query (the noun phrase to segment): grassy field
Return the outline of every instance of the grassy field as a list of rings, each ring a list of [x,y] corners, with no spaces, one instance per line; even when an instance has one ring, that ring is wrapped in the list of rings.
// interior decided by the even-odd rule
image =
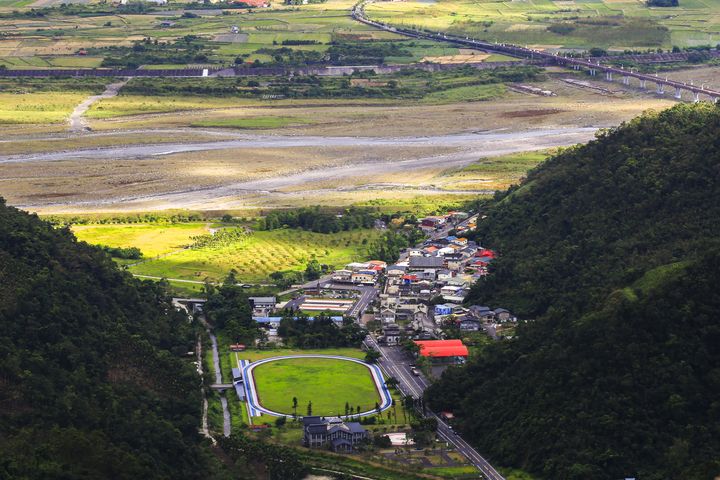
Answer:
[[[472,102],[489,100],[499,98],[505,93],[506,89],[503,84],[492,84],[488,85],[475,85],[458,87],[431,93],[424,97],[423,101],[430,103],[447,103]]]
[[[65,121],[76,106],[88,96],[83,92],[39,92],[37,93],[0,93],[0,124],[39,124],[60,123]]]
[[[239,118],[233,118],[213,120],[208,120],[192,123],[191,127],[221,128],[244,129],[266,129],[279,128],[294,125],[300,125],[310,123],[310,120],[296,117],[272,116],[265,116],[263,117]]]
[[[547,158],[551,152],[547,151],[535,151],[481,159],[465,168],[445,172],[435,180],[444,190],[501,190],[518,183],[529,171]]]
[[[372,410],[380,399],[369,371],[365,366],[356,363],[332,359],[287,359],[261,365],[255,368],[253,372],[260,401],[265,408],[283,413],[292,414],[292,398],[296,397],[298,401],[298,415],[306,415],[308,402],[312,402],[312,415],[331,415],[344,414],[346,401],[351,407],[360,406],[361,411]]]
[[[191,237],[209,233],[207,223],[195,222],[193,223],[177,223],[101,225],[76,225],[72,227],[73,232],[79,240],[92,244],[126,248],[135,247],[140,249],[146,259],[168,253],[182,248],[192,243]]]
[[[430,3],[417,0],[404,2],[376,2],[366,8],[370,17],[406,27],[414,26],[466,35],[483,40],[551,47],[581,48],[606,47],[621,50],[628,48],[667,48],[673,45],[683,46],[714,45],[720,41],[720,0],[681,0],[678,8],[648,8],[644,2],[627,0],[595,0],[569,1],[535,0],[520,2],[477,2],[469,0],[442,0]]]
[[[375,230],[361,230],[331,234],[322,234],[305,231],[284,229],[271,231],[257,231],[243,239],[226,246],[191,249],[185,250],[172,255],[149,261],[129,268],[132,273],[177,279],[202,280],[206,278],[213,280],[222,280],[231,269],[236,269],[238,280],[249,283],[266,283],[271,272],[285,270],[303,270],[310,259],[314,257],[321,263],[337,266],[365,258],[366,245],[380,234]]]

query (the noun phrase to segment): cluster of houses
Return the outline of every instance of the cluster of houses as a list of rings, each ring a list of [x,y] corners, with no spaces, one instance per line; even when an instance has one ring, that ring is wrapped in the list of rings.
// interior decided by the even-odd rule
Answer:
[[[488,267],[497,254],[462,236],[461,231],[475,227],[474,221],[462,212],[452,212],[448,215],[427,217],[420,221],[421,228],[432,236],[422,246],[408,249],[396,264],[387,266],[385,287],[380,296],[380,307],[375,319],[379,321],[383,329],[381,340],[390,345],[398,343],[403,337],[423,341],[442,337],[442,328],[453,325],[465,331],[479,331],[486,325],[517,321],[507,309],[482,306],[463,307],[463,303],[471,286],[480,278],[488,274]],[[441,236],[447,231],[453,231],[454,235]]]
[[[495,256],[494,252],[480,247],[474,242],[462,237],[448,236],[443,238],[428,240],[421,247],[409,249],[399,262],[387,267],[385,288],[380,297],[381,306],[377,318],[384,325],[410,322],[415,330],[424,330],[434,325],[435,312],[430,305],[438,302],[456,305],[462,304],[472,284],[480,277],[487,274],[487,267]]]
[[[379,260],[372,260],[367,262],[354,262],[346,265],[344,269],[336,270],[332,275],[333,282],[373,286],[379,282],[381,275],[387,267],[387,263]]]
[[[448,225],[455,225],[454,230],[460,234],[469,231],[476,229],[476,220],[473,220],[467,212],[451,211],[444,215],[430,216],[420,219],[420,228],[426,233],[431,233]],[[468,219],[469,221],[463,224],[458,224]]]
[[[489,307],[485,306],[474,305],[466,308],[461,305],[450,303],[434,305],[434,318],[435,322],[438,326],[452,324],[463,331],[478,331],[482,329],[484,325],[493,324],[504,324],[510,322],[516,322],[517,318],[512,315],[509,311],[503,308],[490,309]]]

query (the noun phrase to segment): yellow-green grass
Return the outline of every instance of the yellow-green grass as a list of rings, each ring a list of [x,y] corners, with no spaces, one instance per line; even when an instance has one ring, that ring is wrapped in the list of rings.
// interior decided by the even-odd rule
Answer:
[[[78,92],[39,92],[37,93],[0,93],[0,124],[44,124],[64,122],[75,107],[87,97],[88,93]]]
[[[341,266],[352,261],[364,259],[366,255],[367,245],[380,235],[376,230],[360,230],[330,234],[324,234],[292,229],[282,229],[270,231],[257,231],[242,239],[228,245],[185,250],[172,255],[149,261],[130,268],[132,273],[179,279],[202,280],[206,278],[217,281],[223,279],[231,269],[236,269],[238,280],[249,283],[267,283],[269,274],[276,271],[291,270],[304,270],[308,261],[314,257],[321,263],[336,266]]]
[[[423,98],[424,101],[430,103],[450,103],[467,102],[482,101],[494,99],[501,97],[506,91],[506,87],[502,84],[490,84],[486,85],[476,85],[457,87],[439,91],[433,92]]]
[[[237,118],[228,118],[209,120],[204,120],[190,124],[194,127],[225,128],[240,129],[266,129],[279,128],[292,125],[295,126],[310,123],[309,119],[297,117],[277,116],[258,116],[260,117]]]
[[[72,227],[74,233],[79,240],[85,241],[91,244],[125,248],[135,247],[140,249],[146,259],[180,249],[192,243],[192,237],[209,233],[205,223],[194,222],[190,223],[124,224],[102,225],[76,225]]]
[[[259,101],[236,98],[218,98],[206,96],[191,96],[187,97],[173,96],[120,95],[120,96],[104,99],[92,105],[86,115],[88,118],[102,119],[133,115],[159,113],[165,113],[177,111],[225,108],[257,105]]]
[[[380,400],[374,381],[368,368],[358,363],[328,358],[297,358],[284,359],[259,365],[252,371],[260,404],[266,408],[280,413],[293,414],[292,402],[293,396],[298,400],[298,415],[306,415],[308,403],[312,401],[312,415],[344,415],[346,402],[353,410],[360,406],[360,411],[372,410]]]
[[[720,0],[689,0],[674,8],[648,8],[644,2],[625,0],[546,1],[516,2],[477,2],[470,0],[445,0],[430,4],[416,0],[404,2],[377,2],[365,8],[370,17],[403,26],[415,26],[465,35],[484,40],[546,46],[563,46],[573,48],[608,47],[616,49],[703,45],[714,45],[720,41]],[[573,30],[555,33],[547,28],[556,24],[569,25]]]
[[[542,162],[550,155],[551,151],[532,151],[480,159],[472,164],[460,169],[444,172],[436,181],[444,190],[501,190],[518,183],[530,170]]]

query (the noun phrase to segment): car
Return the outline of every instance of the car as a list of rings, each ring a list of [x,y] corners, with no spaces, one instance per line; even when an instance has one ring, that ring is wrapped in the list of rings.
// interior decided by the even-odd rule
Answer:
[[[420,372],[414,367],[413,367],[410,369],[412,374],[416,376],[420,376]]]

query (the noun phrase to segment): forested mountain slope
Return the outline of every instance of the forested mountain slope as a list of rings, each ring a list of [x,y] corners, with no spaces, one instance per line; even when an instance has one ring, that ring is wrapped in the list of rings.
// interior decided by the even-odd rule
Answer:
[[[610,479],[634,477],[644,480],[677,479],[711,479],[720,474],[720,202],[720,109],[709,105],[682,105],[661,113],[645,115],[583,147],[566,150],[533,172],[521,186],[497,197],[479,231],[479,241],[500,251],[501,257],[489,279],[473,289],[473,300],[506,306],[537,321],[521,326],[517,339],[492,346],[462,368],[451,370],[427,393],[433,408],[453,410],[468,437],[498,463],[521,467],[546,479]]]
[[[182,358],[193,346],[193,335],[184,316],[174,311],[160,286],[133,280],[97,249],[76,241],[69,231],[56,229],[32,216],[7,206],[0,197],[0,478],[132,479],[145,478],[207,478],[205,453],[199,448],[199,380],[190,363]]]

